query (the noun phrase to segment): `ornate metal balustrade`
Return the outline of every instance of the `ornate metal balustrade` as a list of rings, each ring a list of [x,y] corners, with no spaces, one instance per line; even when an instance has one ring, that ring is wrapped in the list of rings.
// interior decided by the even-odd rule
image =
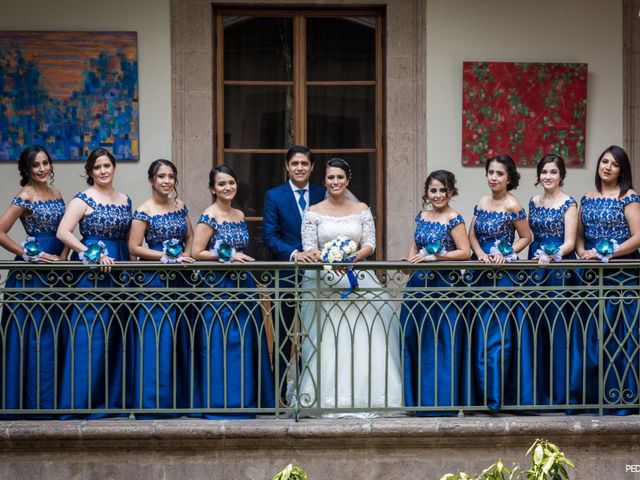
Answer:
[[[184,415],[229,418],[271,414],[300,416],[373,415],[400,412],[440,415],[492,410],[533,413],[551,411],[614,413],[637,412],[640,363],[639,328],[640,262],[623,261],[606,264],[590,262],[564,262],[542,269],[532,262],[517,262],[496,268],[475,262],[438,262],[416,265],[394,262],[362,262],[353,269],[359,285],[355,290],[340,271],[325,271],[321,265],[258,262],[247,264],[200,263],[171,266],[145,262],[116,264],[109,273],[73,262],[50,265],[1,262],[2,280],[0,328],[0,415],[5,418],[133,415],[140,418]]]

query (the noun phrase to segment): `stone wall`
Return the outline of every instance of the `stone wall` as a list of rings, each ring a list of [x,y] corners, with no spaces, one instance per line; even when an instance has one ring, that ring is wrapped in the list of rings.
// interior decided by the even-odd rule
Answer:
[[[640,464],[640,418],[548,415],[532,417],[474,415],[463,418],[387,418],[371,420],[276,420],[267,418],[249,421],[212,421],[190,420],[144,421],[120,420],[82,421],[34,421],[0,422],[0,478],[13,479],[40,478],[49,480],[62,479],[154,479],[175,480],[253,479],[268,480],[288,463],[293,462],[305,468],[311,480],[338,479],[362,480],[379,479],[439,479],[442,474],[459,470],[476,473],[501,457],[508,464],[516,460],[525,465],[524,453],[535,438],[544,437],[556,443],[577,465],[570,478],[578,479],[640,479],[640,473],[627,472],[627,465]]]

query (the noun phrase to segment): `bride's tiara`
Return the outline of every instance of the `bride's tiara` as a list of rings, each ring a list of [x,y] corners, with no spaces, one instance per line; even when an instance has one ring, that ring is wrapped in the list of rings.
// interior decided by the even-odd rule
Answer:
[[[327,166],[341,168],[347,171],[348,176],[348,180],[350,181],[352,176],[352,173],[350,165],[343,159],[339,157],[334,157],[327,161]]]

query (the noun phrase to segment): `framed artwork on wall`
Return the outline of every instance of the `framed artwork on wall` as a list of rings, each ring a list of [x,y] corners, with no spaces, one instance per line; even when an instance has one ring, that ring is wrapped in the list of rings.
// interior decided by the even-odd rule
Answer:
[[[509,154],[519,166],[534,166],[539,158],[548,153],[555,153],[563,157],[567,166],[579,167],[585,164],[584,154],[586,135],[586,114],[588,65],[583,63],[522,63],[500,62],[463,62],[462,140],[462,164],[467,166],[484,165],[485,159],[500,154]]]
[[[43,145],[55,160],[84,160],[90,151],[98,147],[108,148],[119,160],[139,160],[138,58],[137,57],[137,32],[35,32],[0,31],[0,160],[16,160],[24,147],[31,145]]]

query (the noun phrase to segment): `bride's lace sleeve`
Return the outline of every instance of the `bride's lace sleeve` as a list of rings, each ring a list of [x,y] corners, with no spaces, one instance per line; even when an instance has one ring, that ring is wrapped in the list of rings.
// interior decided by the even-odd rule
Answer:
[[[362,233],[361,248],[368,244],[375,252],[376,242],[376,236],[374,220],[370,209],[368,209],[361,215],[362,227]]]
[[[318,248],[318,216],[313,212],[305,211],[302,221],[301,235],[303,251],[306,251],[312,248]]]

